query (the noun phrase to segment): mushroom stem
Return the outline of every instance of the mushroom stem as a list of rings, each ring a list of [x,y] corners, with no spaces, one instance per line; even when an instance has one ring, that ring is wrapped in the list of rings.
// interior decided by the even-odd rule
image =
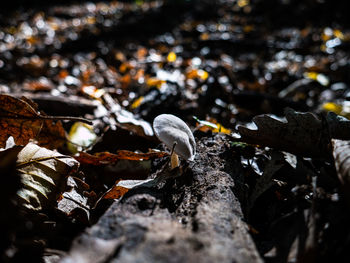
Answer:
[[[175,169],[175,168],[179,167],[179,160],[178,156],[174,151],[173,154],[171,156],[171,170]]]
[[[178,155],[174,152],[176,151],[174,151],[177,144],[177,142],[174,142],[171,152],[171,169],[173,169],[179,166],[179,160]]]

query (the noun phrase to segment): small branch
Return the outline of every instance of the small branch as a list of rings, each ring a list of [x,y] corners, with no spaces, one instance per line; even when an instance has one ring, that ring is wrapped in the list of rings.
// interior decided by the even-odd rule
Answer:
[[[93,123],[92,121],[81,117],[62,116],[45,116],[41,115],[27,116],[16,115],[10,116],[1,116],[0,114],[0,118],[7,119],[17,119],[34,120],[38,120],[36,119],[43,120],[60,120],[77,121],[85,123],[89,125],[92,125]]]
[[[92,121],[81,117],[62,116],[45,116],[39,115],[39,119],[43,119],[58,120],[64,120],[73,121],[77,121],[85,123],[89,125],[92,125],[93,123]]]

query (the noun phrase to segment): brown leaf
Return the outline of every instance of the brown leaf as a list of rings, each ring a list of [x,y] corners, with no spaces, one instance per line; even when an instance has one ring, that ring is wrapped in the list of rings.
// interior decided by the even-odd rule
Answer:
[[[38,144],[41,146],[50,149],[57,149],[63,145],[65,143],[66,139],[66,133],[64,129],[61,121],[53,122],[55,121],[48,120],[44,120],[42,128],[38,137],[37,136]]]
[[[157,179],[147,179],[145,180],[118,180],[114,186],[103,195],[102,199],[118,199],[126,194],[130,189],[135,188],[141,186],[153,187],[158,181]]]
[[[249,143],[267,146],[299,155],[320,158],[329,158],[331,153],[329,146],[329,136],[327,126],[315,115],[309,112],[304,113],[298,112],[287,108],[285,111],[287,121],[283,122],[275,119],[267,115],[260,115],[253,118],[253,122],[257,125],[257,130],[252,130],[242,126],[238,127],[239,132],[241,136],[241,141]]]
[[[111,189],[107,191],[105,195],[104,194],[103,199],[118,199],[124,195],[129,191],[129,189],[122,186],[119,186],[118,183],[118,181]]]
[[[23,88],[24,90],[35,91],[49,91],[53,89],[54,87],[52,83],[49,79],[43,77],[38,80],[34,81],[29,81],[24,83]]]
[[[36,110],[30,105],[26,102],[8,95],[0,95],[0,128],[2,132],[0,134],[0,147],[3,148],[6,144],[8,137],[13,136],[16,145],[23,145],[27,144],[29,140],[36,137],[39,133],[43,124],[41,119],[39,119]]]
[[[9,95],[0,94],[0,128],[2,132],[0,134],[0,148],[3,148],[6,144],[7,139],[11,136],[13,137],[16,145],[24,145],[28,143],[30,139],[36,138],[40,136],[38,139],[40,144],[50,148],[56,148],[60,146],[65,139],[65,132],[60,122],[54,123],[54,121],[63,120],[80,121],[91,124],[91,121],[84,119],[84,118],[64,116],[48,116],[37,111],[37,105],[30,100],[24,97],[19,99]]]
[[[168,155],[168,153],[164,152],[159,152],[151,151],[147,153],[136,153],[131,151],[123,150],[119,150],[116,154],[105,152],[96,153],[93,155],[84,152],[80,152],[78,156],[74,158],[79,161],[82,164],[101,165],[112,164],[119,160],[132,160],[136,161],[147,160],[156,158],[160,158]]]

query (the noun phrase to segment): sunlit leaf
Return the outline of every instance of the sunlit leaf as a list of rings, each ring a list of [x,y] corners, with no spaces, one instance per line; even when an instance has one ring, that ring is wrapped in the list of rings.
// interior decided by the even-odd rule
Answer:
[[[33,91],[49,91],[53,89],[54,87],[54,85],[46,78],[40,78],[39,80],[35,81],[24,82],[23,89]]]
[[[206,132],[209,130],[210,130],[215,133],[219,133],[231,134],[231,130],[226,128],[219,123],[214,119],[210,119],[210,121],[199,120],[198,118],[194,116],[193,118],[198,122],[200,126],[198,129],[204,132]]]
[[[66,177],[74,170],[78,167],[79,163],[70,156],[65,156],[61,154],[36,145],[32,143],[28,143],[18,154],[17,169],[21,176],[24,187],[18,193],[19,198],[23,202],[23,206],[32,210],[39,210],[56,201],[56,195],[62,190],[61,186],[65,184]]]
[[[107,191],[103,197],[103,199],[118,199],[127,193],[130,189],[135,188],[141,186],[147,186],[149,187],[155,184],[156,184],[157,180],[153,179],[147,179],[145,180],[123,180],[117,181],[117,182],[111,189]]]
[[[323,74],[315,72],[306,72],[305,74],[304,72],[304,77],[306,77],[306,78],[314,80],[318,82],[322,85],[324,86],[328,86],[329,84],[329,78]]]
[[[68,149],[73,153],[77,153],[77,152],[82,150],[82,148],[87,148],[93,144],[97,137],[93,130],[91,126],[84,123],[79,122],[75,122],[72,126],[69,132],[68,137],[69,141],[68,145]]]
[[[333,31],[333,35],[338,38],[342,40],[344,39],[344,35],[343,32],[338,29],[334,29]]]
[[[186,75],[187,78],[189,79],[193,79],[198,78],[202,80],[206,80],[209,76],[208,72],[205,71],[201,69],[193,69],[189,71]]]
[[[123,90],[124,89],[128,88],[128,86],[129,86],[131,82],[131,78],[130,74],[127,74],[123,76],[120,80]]]
[[[337,114],[340,114],[342,111],[342,106],[338,104],[331,102],[327,102],[322,105],[322,108],[327,111],[331,111]]]
[[[140,106],[144,99],[144,97],[142,96],[140,97],[133,102],[131,106],[131,109],[134,109]]]
[[[101,89],[97,89],[95,86],[87,85],[83,85],[81,89],[84,94],[86,94],[95,99],[99,99],[105,94],[105,90]]]
[[[347,103],[339,104],[332,102],[327,102],[322,105],[322,109],[329,112],[333,112],[348,119],[350,119],[350,105]]]
[[[170,62],[175,62],[177,57],[175,53],[176,52],[170,52],[167,57],[167,61]]]
[[[240,8],[241,6],[241,8],[246,6],[249,5],[250,1],[248,0],[238,0],[237,3]]]
[[[167,82],[164,80],[159,80],[161,79],[150,77],[152,78],[148,78],[146,82],[146,85],[149,87],[155,87],[160,88],[162,85],[163,84]]]

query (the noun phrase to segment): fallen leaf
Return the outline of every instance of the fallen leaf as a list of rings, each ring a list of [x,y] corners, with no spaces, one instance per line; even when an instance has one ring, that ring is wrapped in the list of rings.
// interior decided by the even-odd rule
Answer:
[[[264,171],[257,181],[253,189],[249,199],[248,206],[248,210],[250,210],[253,206],[255,202],[258,198],[260,196],[273,185],[276,183],[272,180],[272,179],[276,172],[283,167],[284,163],[284,159],[283,155],[279,152],[273,152],[271,158],[267,163],[264,169]]]
[[[260,115],[253,118],[253,122],[257,125],[257,130],[252,130],[245,127],[239,126],[238,130],[241,136],[240,140],[248,143],[266,146],[293,153],[298,155],[322,158],[329,158],[331,154],[330,147],[328,128],[326,124],[314,114],[309,112],[303,113],[287,108],[285,111],[286,117],[286,122],[282,122],[267,115]]]
[[[120,180],[109,190],[103,195],[102,199],[118,199],[127,193],[130,189],[135,188],[141,186],[153,187],[158,181],[155,179],[147,179],[145,180]]]
[[[116,154],[105,152],[96,153],[93,155],[84,152],[80,152],[78,156],[74,158],[82,164],[99,165],[103,165],[112,164],[118,161],[119,160],[129,160],[140,161],[163,157],[168,155],[168,153],[160,151],[151,151],[147,153],[136,153],[131,151],[123,150],[119,150]]]
[[[48,116],[37,111],[37,105],[30,100],[24,97],[20,99],[8,95],[0,94],[0,128],[2,132],[0,134],[0,148],[4,147],[8,138],[12,136],[16,145],[26,145],[30,139],[38,138],[40,145],[44,145],[50,148],[54,148],[60,146],[65,139],[65,133],[61,123],[56,121],[61,120],[82,121],[91,124],[91,121],[78,117],[56,116]],[[38,137],[39,133],[41,138]]]
[[[72,153],[76,153],[82,150],[82,148],[87,148],[91,146],[95,141],[97,139],[97,135],[94,132],[92,126],[79,122],[75,122],[72,126],[69,132],[68,139],[69,139],[68,148]]]
[[[55,121],[49,120],[43,120],[43,125],[39,134],[36,139],[37,139],[39,145],[46,148],[51,149],[57,149],[63,145],[66,141],[66,133],[64,129],[61,121],[53,122]]]
[[[45,207],[46,207],[51,203],[56,201],[56,197],[61,191],[62,186],[65,185],[66,179],[69,174],[77,168],[79,164],[76,160],[69,156],[66,156],[31,143],[29,143],[18,153],[17,170],[21,176],[24,187],[18,193],[19,199],[23,202],[23,206],[31,210],[40,210]]]
[[[350,186],[350,141],[346,141],[342,140],[332,139],[333,150],[333,154],[335,166],[338,174],[339,179],[342,183],[347,185]]]
[[[69,192],[65,192],[61,195],[62,197],[59,201],[57,207],[59,210],[72,217],[75,218],[76,212],[79,211],[79,220],[84,222],[84,223],[88,222],[90,214],[90,208],[88,202],[89,198],[83,195],[81,189],[76,182],[70,175],[67,179],[67,186],[71,188]]]
[[[0,146],[2,149],[5,145],[8,137],[13,136],[16,145],[24,145],[28,143],[30,139],[35,138],[39,133],[41,129],[43,124],[42,120],[38,118],[38,114],[34,108],[26,102],[8,95],[0,95],[0,128],[2,132],[0,134]]]
[[[113,99],[108,93],[107,93],[103,95],[103,99],[108,110],[115,115],[115,120],[117,121],[118,127],[120,127],[127,130],[132,132],[137,135],[148,138],[154,136],[153,130],[151,125],[150,123],[146,121],[141,119],[137,119],[134,114],[126,110],[122,109],[118,102]]]
[[[193,117],[199,124],[199,125],[198,129],[201,131],[206,132],[209,130],[210,130],[215,133],[220,133],[231,134],[231,130],[226,128],[216,121],[215,119],[211,118],[208,120],[199,120],[197,117],[193,116]]]

